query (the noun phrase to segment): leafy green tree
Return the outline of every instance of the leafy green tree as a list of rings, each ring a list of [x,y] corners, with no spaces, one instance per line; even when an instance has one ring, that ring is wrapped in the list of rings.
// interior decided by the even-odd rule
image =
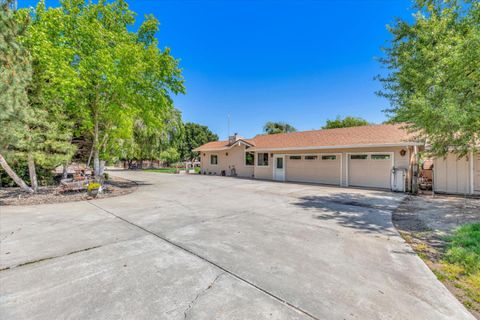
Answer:
[[[160,160],[166,162],[167,166],[180,160],[180,153],[178,152],[176,148],[171,147],[166,150],[161,152],[160,155]]]
[[[184,128],[184,133],[183,142],[181,146],[181,159],[193,159],[198,157],[198,153],[191,151],[194,149],[204,144],[212,141],[216,141],[219,139],[218,135],[214,133],[206,126],[195,123],[185,123]]]
[[[183,135],[183,124],[181,120],[181,115],[178,110],[174,110],[165,118],[169,118],[161,125],[162,130],[158,130],[160,124],[150,123],[144,118],[137,118],[134,123],[133,128],[133,134],[124,139],[114,135],[112,143],[108,145],[107,153],[111,156],[108,160],[116,161],[120,159],[127,160],[160,160],[161,151],[171,147],[178,149],[181,144]]]
[[[183,81],[177,60],[172,57],[168,48],[162,51],[158,47],[158,41],[155,37],[159,23],[154,17],[148,15],[136,33],[128,30],[135,22],[134,15],[124,0],[89,2],[82,0],[66,0],[61,2],[61,7],[45,9],[42,1],[31,14],[39,23],[33,25],[31,33],[43,41],[36,41],[31,47],[46,54],[51,50],[59,54],[63,72],[55,84],[68,94],[66,117],[73,120],[74,134],[91,140],[95,175],[98,175],[100,158],[107,160],[115,156],[112,152],[120,153],[116,145],[123,145],[132,147],[128,151],[135,152],[139,141],[134,137],[139,118],[148,130],[141,134],[167,135],[172,115],[176,112],[170,95],[184,92]],[[49,58],[42,55],[45,62]]]
[[[14,146],[22,143],[25,136],[25,120],[31,117],[27,92],[27,88],[31,81],[32,73],[30,56],[18,39],[25,30],[25,25],[20,25],[16,22],[12,8],[12,1],[0,1],[0,165],[15,183],[28,192],[34,192],[11,168],[4,156],[13,156],[12,146]]]
[[[281,122],[268,122],[263,126],[263,131],[267,134],[287,133],[291,132],[295,132],[298,130],[291,125],[287,123]]]
[[[385,89],[379,94],[390,100],[391,108],[386,111],[393,121],[406,123],[412,131],[428,141],[432,154],[439,156],[444,155],[452,148],[460,156],[476,150],[479,142],[480,118],[480,2],[472,0],[416,0],[416,11],[413,22],[398,19],[394,25],[387,28],[393,34],[389,45],[385,50],[385,57],[380,61],[390,72],[385,76],[378,76]]]
[[[342,119],[339,115],[335,120],[329,120],[329,118],[326,122],[326,125],[321,128],[324,129],[343,128],[370,125],[369,124],[369,122],[361,118],[357,117],[348,116]]]

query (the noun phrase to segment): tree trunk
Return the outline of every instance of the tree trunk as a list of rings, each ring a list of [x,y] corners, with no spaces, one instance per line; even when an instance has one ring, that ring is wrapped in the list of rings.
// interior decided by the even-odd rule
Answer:
[[[91,160],[93,155],[94,149],[94,147],[92,146],[89,156],[86,167],[87,167],[88,170],[90,168]]]
[[[36,172],[35,163],[33,156],[30,153],[28,156],[28,166],[30,179],[31,183],[31,187],[35,193],[38,189],[38,184]]]
[[[100,163],[99,154],[99,150],[95,150],[94,155],[94,163],[93,161],[94,169],[94,176],[97,177],[100,175]]]
[[[418,166],[419,160],[419,156],[417,146],[414,146],[414,161],[413,165],[412,184],[412,194],[418,194],[418,180],[419,164]]]
[[[68,162],[65,162],[63,166],[63,168],[62,179],[66,179],[68,176]]]
[[[99,124],[98,113],[96,113],[95,116],[94,138],[93,147],[94,153],[93,151],[94,157],[94,177],[98,177],[100,173],[100,168],[99,149],[100,145],[99,144]]]
[[[0,164],[1,166],[15,183],[25,191],[29,193],[34,193],[34,190],[29,187],[11,168],[6,161],[2,155],[0,153]]]

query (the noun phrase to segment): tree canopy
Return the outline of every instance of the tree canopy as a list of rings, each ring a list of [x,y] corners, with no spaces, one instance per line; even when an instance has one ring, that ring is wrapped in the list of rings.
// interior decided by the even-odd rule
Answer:
[[[26,144],[28,135],[26,133],[27,126],[34,119],[32,110],[29,103],[27,91],[32,79],[32,73],[31,58],[29,53],[21,43],[19,39],[25,31],[25,26],[28,21],[24,21],[24,24],[19,24],[15,19],[11,1],[0,1],[0,165],[15,182],[27,192],[34,192],[33,188],[28,187],[26,184],[9,165],[5,157],[12,159],[16,155],[16,151],[21,148]]]
[[[339,115],[335,120],[327,120],[325,126],[321,127],[323,129],[344,128],[369,125],[370,123],[366,120],[359,117],[356,117],[348,116],[342,119]]]
[[[31,52],[35,63],[38,67],[39,89],[42,93],[42,99],[38,102],[48,111],[59,110],[57,119],[71,119],[68,123],[62,124],[64,132],[71,131],[73,135],[90,141],[96,174],[98,171],[100,157],[105,160],[117,159],[125,156],[158,159],[162,151],[171,145],[182,130],[180,113],[175,109],[171,95],[184,92],[183,81],[177,60],[172,57],[168,48],[160,50],[155,36],[159,28],[159,22],[152,16],[147,16],[136,32],[129,29],[135,22],[135,15],[124,0],[89,2],[82,0],[64,0],[59,8],[46,8],[42,0],[33,11],[22,9],[23,16],[32,16],[32,23],[27,29],[24,42]]]
[[[269,134],[286,133],[293,132],[297,132],[296,128],[289,124],[284,122],[268,122],[264,125],[263,129],[264,133]]]
[[[219,139],[218,135],[214,133],[206,126],[195,123],[185,123],[184,130],[184,136],[182,145],[181,150],[181,159],[192,159],[197,157],[199,155],[197,153],[192,151],[194,149],[208,142],[215,141]]]
[[[392,107],[385,111],[393,122],[406,122],[410,129],[429,142],[431,154],[441,156],[453,149],[460,157],[471,151],[476,150],[479,142],[480,120],[480,2],[472,0],[415,0],[416,10],[413,22],[398,19],[394,25],[387,27],[393,36],[388,47],[384,49],[386,55],[380,61],[390,72],[385,76],[378,76],[385,89],[378,94],[389,99]]]

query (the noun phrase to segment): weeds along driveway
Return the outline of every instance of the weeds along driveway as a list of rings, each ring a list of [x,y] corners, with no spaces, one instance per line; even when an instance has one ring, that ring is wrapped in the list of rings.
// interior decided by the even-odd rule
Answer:
[[[474,319],[435,277],[398,235],[391,222],[391,212],[403,200],[403,195],[377,191],[237,179],[224,177],[175,175],[141,172],[114,172],[119,176],[135,180],[140,184],[138,191],[126,196],[88,202],[22,207],[2,207],[0,215],[1,257],[0,315],[9,319],[50,319],[54,318],[89,319],[147,318],[170,319]]]

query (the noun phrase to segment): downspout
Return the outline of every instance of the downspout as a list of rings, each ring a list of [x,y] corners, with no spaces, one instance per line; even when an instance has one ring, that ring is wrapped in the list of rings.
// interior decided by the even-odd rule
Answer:
[[[474,154],[473,149],[470,153],[470,160],[469,158],[470,166],[470,194],[472,194],[473,195],[475,190],[474,179],[475,181],[474,170]]]
[[[436,163],[436,159],[433,160],[432,173],[432,198],[435,197],[435,173]]]

